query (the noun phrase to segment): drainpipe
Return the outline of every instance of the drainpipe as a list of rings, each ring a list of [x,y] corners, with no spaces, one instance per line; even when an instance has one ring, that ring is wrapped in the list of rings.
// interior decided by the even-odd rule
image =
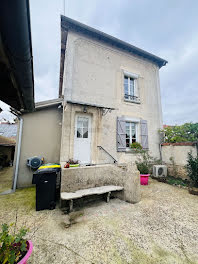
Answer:
[[[19,134],[17,148],[16,158],[16,162],[14,176],[13,185],[12,192],[15,192],[16,188],[17,182],[18,177],[19,165],[21,150],[21,146],[22,134],[23,122],[23,118],[18,115],[17,116],[17,117],[20,123],[19,124]]]

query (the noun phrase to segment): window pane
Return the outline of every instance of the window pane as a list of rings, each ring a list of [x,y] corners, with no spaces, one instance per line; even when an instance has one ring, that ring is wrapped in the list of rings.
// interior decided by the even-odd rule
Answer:
[[[124,76],[124,90],[125,98],[128,98],[128,95],[127,97],[128,93],[128,77],[126,76]]]
[[[77,128],[77,138],[82,138],[82,128]]]
[[[130,147],[130,139],[128,138],[126,138],[126,147]]]
[[[88,128],[83,128],[83,138],[88,138]]]
[[[133,96],[134,96],[134,79],[130,78],[130,95]]]
[[[82,128],[83,126],[83,122],[80,117],[79,119],[78,117],[77,124],[77,128]]]
[[[88,129],[88,118],[84,118],[83,123],[83,127]]]

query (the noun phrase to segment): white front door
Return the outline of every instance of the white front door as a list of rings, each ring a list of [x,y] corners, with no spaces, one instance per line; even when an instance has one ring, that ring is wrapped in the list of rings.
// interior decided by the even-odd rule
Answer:
[[[78,114],[80,115],[76,115],[75,126],[74,146],[74,159],[78,160],[80,164],[89,164],[91,161],[91,118],[89,115],[83,114]]]

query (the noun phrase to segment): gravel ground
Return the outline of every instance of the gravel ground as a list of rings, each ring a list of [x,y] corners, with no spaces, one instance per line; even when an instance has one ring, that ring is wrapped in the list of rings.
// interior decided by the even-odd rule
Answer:
[[[198,196],[190,195],[187,190],[155,181],[150,179],[149,186],[142,186],[142,199],[140,203],[136,204],[130,204],[118,199],[112,199],[109,204],[102,202],[97,202],[83,208],[78,213],[74,213],[69,216],[64,214],[58,209],[51,211],[43,211],[37,212],[34,210],[35,202],[35,189],[31,188],[23,190],[18,190],[15,194],[0,196],[0,222],[14,222],[17,214],[17,226],[25,225],[29,227],[31,231],[29,235],[34,245],[34,251],[28,263],[30,264],[41,263],[64,263],[74,264],[78,263],[87,264],[91,263],[98,264],[136,263],[141,264],[168,263],[172,264],[176,263],[180,264],[185,263],[193,264],[198,263]]]

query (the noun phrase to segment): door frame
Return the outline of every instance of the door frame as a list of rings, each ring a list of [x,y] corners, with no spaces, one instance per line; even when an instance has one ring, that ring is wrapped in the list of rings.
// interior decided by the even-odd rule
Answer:
[[[92,115],[88,113],[78,112],[75,113],[74,128],[74,137],[73,152],[74,160],[75,158],[75,141],[77,138],[77,121],[78,117],[85,117],[89,119],[88,124],[88,136],[90,148],[89,161],[88,163],[83,163],[86,164],[90,164],[92,161]]]

